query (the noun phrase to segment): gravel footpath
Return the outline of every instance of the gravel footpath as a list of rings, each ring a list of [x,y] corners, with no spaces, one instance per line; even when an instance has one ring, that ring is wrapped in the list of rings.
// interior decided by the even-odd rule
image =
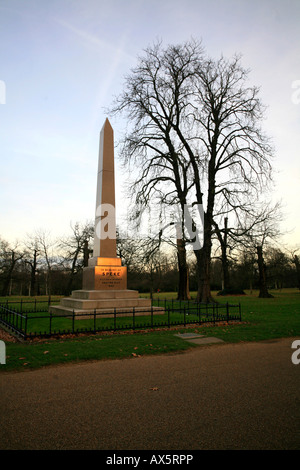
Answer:
[[[299,449],[299,401],[300,365],[294,365],[291,360],[293,338],[254,343],[220,344],[199,347],[180,354],[169,354],[158,356],[148,356],[119,360],[109,360],[49,367],[33,371],[1,373],[0,378],[0,449],[67,449],[144,450],[258,449]]]

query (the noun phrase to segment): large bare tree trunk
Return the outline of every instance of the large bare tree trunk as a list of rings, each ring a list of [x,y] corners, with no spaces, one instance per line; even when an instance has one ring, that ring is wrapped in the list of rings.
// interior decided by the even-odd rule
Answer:
[[[211,258],[212,236],[213,214],[214,209],[215,191],[216,185],[215,174],[216,142],[214,138],[214,143],[212,143],[212,152],[208,167],[208,179],[209,183],[208,188],[208,192],[207,209],[204,215],[203,238],[203,246],[200,252],[202,254],[197,256],[197,261],[199,273],[197,300],[199,302],[214,302],[210,289],[211,275]]]
[[[177,254],[178,264],[179,276],[178,293],[177,300],[190,300],[189,283],[189,272],[187,263],[186,258],[186,251],[184,241],[181,239],[177,239]]]
[[[296,267],[297,277],[298,283],[298,287],[300,291],[300,264],[299,259],[297,255],[294,255],[293,260],[294,263]]]
[[[229,266],[227,254],[227,249],[228,223],[228,219],[229,218],[225,217],[224,222],[224,234],[223,243],[221,243],[221,258],[222,262],[223,280],[223,290],[229,290],[231,286],[230,285]]]
[[[263,257],[262,246],[258,246],[256,247],[257,251],[257,259],[259,271],[259,291],[260,289],[259,296],[261,298],[272,298],[273,296],[268,292],[267,283],[266,270],[266,266]]]
[[[196,256],[197,262],[198,283],[197,300],[199,302],[205,302],[205,303],[214,301],[212,296],[210,287],[211,275],[211,248],[212,244],[211,237],[211,226],[210,219],[205,213],[204,218],[204,226],[203,243],[203,247],[199,250],[195,250],[194,252]]]
[[[198,281],[197,302],[213,302],[213,298],[211,292],[210,286],[211,268],[210,252],[210,248],[204,246],[197,257],[198,277]]]

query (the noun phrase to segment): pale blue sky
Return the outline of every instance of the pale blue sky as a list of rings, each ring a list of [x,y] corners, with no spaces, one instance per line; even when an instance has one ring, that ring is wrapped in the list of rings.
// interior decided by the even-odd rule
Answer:
[[[300,94],[293,100],[293,83],[300,78],[300,0],[181,0],[51,0],[0,0],[0,83],[5,84],[5,96],[0,94],[0,217],[1,223],[0,236],[10,240],[23,239],[26,234],[40,228],[51,231],[52,236],[69,234],[71,222],[93,220],[95,209],[96,176],[98,161],[99,134],[106,117],[103,108],[110,105],[114,96],[121,91],[124,76],[135,64],[137,55],[157,39],[162,39],[164,44],[184,42],[192,37],[202,40],[208,54],[218,57],[222,53],[229,58],[237,52],[243,55],[242,64],[251,70],[250,81],[261,88],[261,98],[268,107],[265,129],[273,137],[276,150],[275,167],[277,187],[274,199],[282,199],[287,217],[282,224],[283,229],[294,230],[283,240],[291,246],[300,246],[299,203],[299,154]],[[123,196],[123,176],[117,169],[117,218],[121,212]],[[123,124],[112,120],[116,140]]]

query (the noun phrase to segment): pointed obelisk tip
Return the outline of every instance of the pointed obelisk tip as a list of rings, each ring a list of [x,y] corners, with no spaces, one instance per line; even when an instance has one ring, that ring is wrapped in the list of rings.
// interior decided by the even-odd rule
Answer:
[[[112,127],[108,118],[107,117],[104,123],[103,128],[104,129],[108,128],[112,129]]]

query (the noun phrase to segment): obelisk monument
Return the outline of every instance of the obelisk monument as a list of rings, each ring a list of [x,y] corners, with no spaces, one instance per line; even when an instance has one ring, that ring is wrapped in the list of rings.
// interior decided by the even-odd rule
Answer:
[[[116,228],[115,205],[115,187],[114,164],[114,145],[113,130],[107,118],[101,130],[100,137],[98,170],[96,200],[95,229],[93,257],[103,257],[116,258]]]
[[[121,265],[121,259],[116,256],[116,231],[115,198],[114,153],[114,147],[113,130],[107,118],[101,130],[100,137],[96,199],[95,228],[93,257],[88,260],[88,266],[83,269],[83,289],[72,291],[71,297],[61,299],[60,304],[48,307],[50,312],[58,314],[75,314],[77,319],[86,318],[80,315],[90,313],[94,316],[95,312],[110,316],[117,311],[119,315],[131,315],[129,310],[134,308],[137,315],[149,315],[150,310],[156,314],[162,314],[165,310],[160,307],[151,307],[151,300],[139,297],[138,291],[127,289],[127,268]]]
[[[127,268],[121,266],[121,259],[117,257],[116,250],[116,226],[115,203],[115,185],[114,162],[114,141],[113,130],[107,118],[101,130],[100,135],[98,169],[96,198],[95,225],[93,256],[89,261],[88,267],[84,268],[83,275],[83,289],[90,290],[123,289],[127,289]]]

